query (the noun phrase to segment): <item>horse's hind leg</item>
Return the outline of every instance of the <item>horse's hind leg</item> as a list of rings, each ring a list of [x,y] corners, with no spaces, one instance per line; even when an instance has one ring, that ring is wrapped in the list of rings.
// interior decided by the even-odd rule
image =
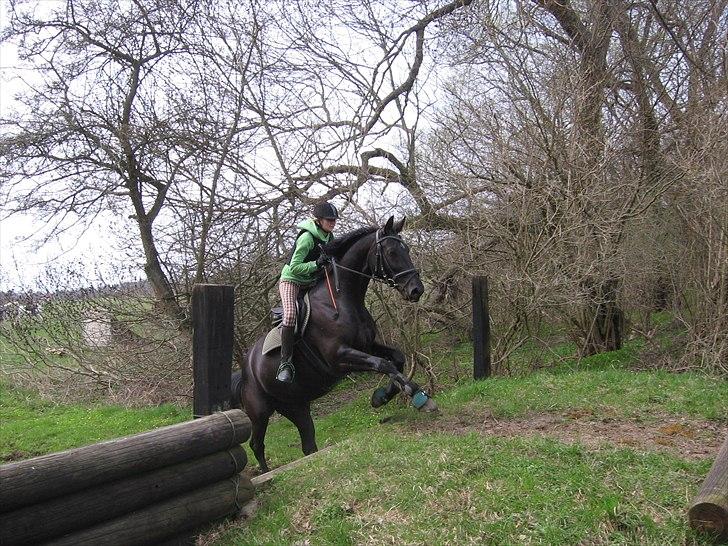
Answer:
[[[231,408],[242,408],[242,394],[243,386],[242,375],[241,371],[236,371],[231,374],[231,385],[230,402]]]
[[[270,417],[274,410],[268,401],[261,396],[245,396],[245,410],[251,421],[251,435],[249,444],[259,464],[261,472],[265,473],[269,471],[265,456],[265,448],[264,441]]]
[[[280,407],[276,410],[288,419],[295,425],[299,432],[302,450],[305,456],[318,451],[315,439],[315,427],[311,416],[309,403],[303,405]]]

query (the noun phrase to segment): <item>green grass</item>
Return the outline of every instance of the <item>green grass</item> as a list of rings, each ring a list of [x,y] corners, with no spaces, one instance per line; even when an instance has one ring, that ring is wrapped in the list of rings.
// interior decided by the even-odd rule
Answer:
[[[428,422],[438,417],[418,413],[396,401],[377,411],[370,409],[366,394],[341,411],[316,421],[319,445],[336,445],[317,460],[282,475],[260,496],[261,510],[251,521],[226,530],[213,543],[217,545],[278,544],[655,544],[711,544],[711,537],[697,536],[687,525],[685,511],[713,461],[689,461],[673,455],[620,448],[589,448],[541,438],[497,438],[472,433],[464,435],[426,431]],[[728,386],[725,381],[696,374],[632,371],[628,368],[640,347],[636,344],[621,350],[568,363],[524,377],[499,377],[477,382],[468,382],[436,397],[444,416],[476,411],[503,419],[523,417],[533,413],[585,410],[596,418],[660,422],[668,415],[728,422]],[[299,457],[297,432],[288,422],[272,422],[266,448],[273,467]]]
[[[694,374],[672,374],[665,372],[633,372],[626,369],[607,369],[603,370],[565,371],[544,371],[521,378],[509,378],[499,377],[466,384],[435,396],[443,414],[451,415],[477,408],[482,413],[488,412],[497,418],[515,418],[534,413],[581,411],[614,419],[631,419],[640,421],[661,420],[666,415],[683,416],[725,422],[728,417],[728,386],[725,382]],[[351,435],[368,431],[377,427],[382,419],[414,421],[427,420],[429,416],[415,412],[397,399],[380,410],[373,410],[368,403],[369,392],[365,392],[361,397],[338,412],[316,420],[318,447],[337,444]],[[266,441],[269,462],[272,467],[282,465],[301,456],[297,430],[287,420],[279,419],[271,423]]]
[[[95,406],[57,405],[41,400],[33,394],[12,389],[0,383],[0,461],[14,460],[68,449],[122,436],[138,433],[162,426],[190,419],[190,410],[169,405],[139,409],[129,409],[113,406],[99,405]]]
[[[307,463],[276,478],[270,487],[258,493],[260,508],[251,519],[213,527],[208,542],[218,545],[279,544],[628,544],[632,545],[711,544],[710,537],[696,536],[687,524],[685,511],[712,463],[709,459],[689,460],[670,454],[607,446],[591,447],[538,437],[495,437],[472,432],[458,433],[434,426],[438,419],[487,414],[499,419],[523,418],[534,413],[560,413],[583,410],[594,417],[647,422],[670,416],[728,422],[728,382],[696,374],[637,371],[630,370],[642,346],[636,340],[621,350],[584,359],[557,358],[550,366],[523,377],[497,377],[477,382],[470,381],[472,350],[467,343],[441,358],[453,360],[467,372],[456,386],[435,396],[443,416],[420,414],[398,399],[376,411],[368,406],[372,385],[365,380],[339,387],[361,390],[357,398],[337,412],[316,418],[318,445],[333,447]],[[190,409],[167,406],[137,410],[105,406],[56,405],[0,384],[0,457],[30,456],[76,447],[189,419]],[[287,420],[273,419],[265,442],[271,468],[301,457],[297,431]],[[567,355],[571,349],[565,344],[554,349]]]
[[[261,508],[254,519],[241,527],[228,529],[214,544],[433,544],[650,544],[709,543],[693,535],[684,522],[685,492],[695,489],[695,481],[707,471],[710,462],[689,463],[666,455],[640,454],[620,449],[589,451],[577,445],[567,446],[552,440],[496,438],[470,434],[461,437],[443,433],[414,435],[385,429],[358,434],[303,467],[283,474],[274,485],[259,496]]]
[[[556,373],[542,372],[523,378],[495,378],[473,383],[443,394],[438,398],[438,402],[452,407],[455,412],[460,405],[475,404],[487,407],[495,416],[514,417],[533,412],[559,412],[571,409],[583,409],[598,413],[607,413],[614,417],[640,418],[646,415],[663,413],[718,420],[725,419],[728,414],[728,385],[723,381],[692,374],[675,375],[664,372],[633,372],[628,370],[608,369]]]

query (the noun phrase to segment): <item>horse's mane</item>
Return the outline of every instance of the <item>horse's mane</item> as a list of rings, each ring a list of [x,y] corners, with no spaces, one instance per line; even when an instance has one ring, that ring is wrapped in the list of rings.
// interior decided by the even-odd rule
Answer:
[[[377,227],[363,227],[354,230],[334,239],[334,240],[322,246],[325,253],[338,259],[342,258],[345,253],[358,241],[365,236],[370,234],[377,230]]]

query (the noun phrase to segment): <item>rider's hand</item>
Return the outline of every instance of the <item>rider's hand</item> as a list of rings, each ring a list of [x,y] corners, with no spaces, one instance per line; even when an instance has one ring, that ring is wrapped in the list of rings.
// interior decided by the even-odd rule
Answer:
[[[316,260],[316,264],[319,268],[323,267],[331,262],[331,261],[330,257],[325,254],[322,253]]]

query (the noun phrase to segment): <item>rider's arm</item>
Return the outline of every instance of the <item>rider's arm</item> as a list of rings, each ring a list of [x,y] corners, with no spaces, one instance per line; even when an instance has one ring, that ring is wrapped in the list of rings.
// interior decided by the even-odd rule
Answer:
[[[292,257],[289,263],[289,269],[292,274],[296,276],[301,276],[305,277],[314,275],[318,269],[315,261],[303,262],[306,257],[314,246],[314,239],[312,233],[306,232],[298,237]]]

